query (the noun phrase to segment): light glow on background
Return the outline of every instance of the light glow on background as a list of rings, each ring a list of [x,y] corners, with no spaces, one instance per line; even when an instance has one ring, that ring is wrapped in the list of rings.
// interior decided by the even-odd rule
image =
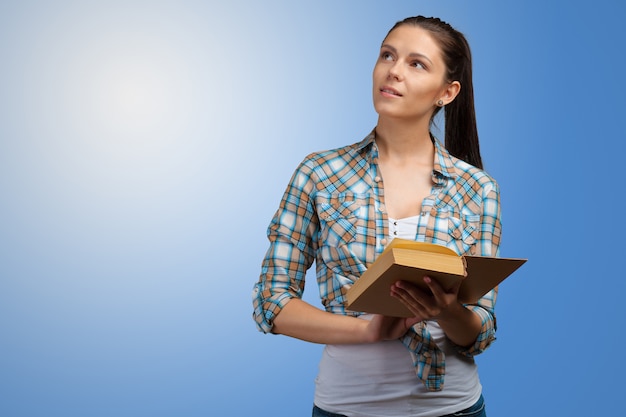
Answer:
[[[502,286],[498,303],[498,341],[478,360],[490,416],[536,415],[609,415],[621,409],[621,329],[626,325],[621,306],[626,283],[621,275],[619,234],[624,231],[617,200],[625,142],[619,121],[624,106],[618,93],[625,90],[620,40],[624,39],[624,6],[604,0],[575,6],[568,2],[355,1],[267,2],[134,1],[87,2],[26,0],[0,3],[0,352],[0,415],[13,417],[262,415],[281,416],[309,415],[320,346],[257,332],[251,318],[251,292],[266,246],[265,230],[294,168],[310,152],[357,142],[375,126],[371,99],[371,71],[383,36],[396,20],[417,14],[441,16],[466,34],[474,54],[476,103],[485,168],[501,183],[504,227],[502,256],[528,257],[530,262]],[[304,296],[317,305],[315,287],[310,281]],[[602,277],[610,291],[595,283]]]

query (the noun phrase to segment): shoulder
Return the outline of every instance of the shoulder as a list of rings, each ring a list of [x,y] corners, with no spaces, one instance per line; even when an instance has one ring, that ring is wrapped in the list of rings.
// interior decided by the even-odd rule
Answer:
[[[352,144],[332,149],[313,152],[305,157],[302,163],[311,166],[321,166],[331,164],[341,163],[342,161],[349,162],[353,158],[363,155],[367,148],[368,143],[366,139]]]
[[[451,157],[453,163],[456,181],[465,187],[473,189],[481,189],[485,193],[492,191],[498,191],[498,183],[488,172],[483,169],[478,168],[464,161],[454,157]]]
[[[324,178],[331,177],[343,172],[357,170],[364,167],[367,159],[367,155],[371,148],[372,141],[369,136],[358,142],[352,144],[331,149],[313,152],[307,155],[301,162],[298,168],[298,172],[305,172],[319,178]]]
[[[332,149],[314,152],[309,154],[301,161],[292,178],[291,186],[311,194],[322,192],[326,193],[361,192],[367,189],[368,167],[368,156],[371,151],[371,142],[361,141],[353,144]]]
[[[465,161],[451,155],[440,142],[435,141],[438,159],[435,170],[440,171],[443,176],[450,178],[464,191],[471,194],[480,193],[484,195],[492,191],[498,192],[498,183],[487,171],[474,166]]]

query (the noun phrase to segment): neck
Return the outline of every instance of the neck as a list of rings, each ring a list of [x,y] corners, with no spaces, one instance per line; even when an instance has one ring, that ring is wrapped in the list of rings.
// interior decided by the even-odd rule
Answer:
[[[378,123],[376,127],[376,141],[382,158],[405,159],[425,158],[427,160],[432,157],[434,150],[430,135],[429,124],[422,123],[408,122],[400,120],[391,120],[379,117]]]

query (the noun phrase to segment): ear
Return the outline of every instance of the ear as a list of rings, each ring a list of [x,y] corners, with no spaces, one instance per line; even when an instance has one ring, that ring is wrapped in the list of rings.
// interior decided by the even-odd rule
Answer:
[[[443,103],[444,106],[448,104],[454,100],[459,93],[461,88],[461,85],[459,81],[453,81],[448,84],[444,89],[441,94],[439,98]]]

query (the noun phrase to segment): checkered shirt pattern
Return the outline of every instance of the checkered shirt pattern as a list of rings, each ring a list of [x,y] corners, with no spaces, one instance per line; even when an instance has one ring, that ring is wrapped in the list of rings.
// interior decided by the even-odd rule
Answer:
[[[294,173],[268,228],[269,247],[262,264],[260,277],[253,290],[253,316],[260,331],[271,332],[274,318],[291,298],[302,298],[307,270],[315,263],[317,280],[321,301],[326,311],[338,314],[357,316],[362,314],[345,309],[346,292],[383,250],[388,241],[388,216],[385,209],[382,180],[378,170],[378,150],[373,131],[361,142],[341,148],[311,154],[304,159]],[[496,182],[485,172],[451,156],[434,136],[435,153],[432,194],[424,199],[415,239],[447,246],[462,255],[498,256],[501,231],[499,190]],[[445,370],[445,356],[432,339],[425,321],[410,328],[401,340],[411,353],[418,377],[431,392],[443,389]],[[474,344],[468,348],[457,347],[461,354],[473,356],[483,352],[495,338],[496,323],[494,310],[497,292],[497,287],[474,304],[466,306],[482,318],[482,329]]]

